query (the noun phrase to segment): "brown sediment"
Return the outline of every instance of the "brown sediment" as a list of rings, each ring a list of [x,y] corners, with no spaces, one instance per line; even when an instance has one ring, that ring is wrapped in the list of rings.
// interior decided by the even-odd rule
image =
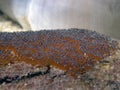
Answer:
[[[16,61],[23,61],[32,65],[37,65],[42,67],[45,66],[50,65],[57,68],[61,69],[65,71],[69,74],[73,76],[75,76],[79,74],[79,73],[83,73],[91,69],[97,61],[99,61],[110,55],[115,53],[115,50],[117,50],[117,42],[113,40],[112,40],[108,37],[97,33],[92,31],[75,29],[71,29],[69,30],[63,30],[43,31],[33,32],[5,33],[0,33],[0,65],[4,65],[11,62]]]

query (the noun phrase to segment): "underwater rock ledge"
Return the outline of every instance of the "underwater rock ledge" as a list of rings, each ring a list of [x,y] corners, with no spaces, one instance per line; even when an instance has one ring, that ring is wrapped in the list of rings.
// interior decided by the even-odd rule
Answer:
[[[75,78],[80,74],[84,73],[88,71],[93,67],[94,67],[95,63],[105,58],[106,57],[111,55],[115,53],[115,52],[118,48],[117,45],[118,45],[117,41],[111,39],[111,38],[104,35],[98,33],[94,31],[91,31],[83,29],[73,29],[61,30],[57,29],[59,30],[47,30],[32,32],[34,31],[23,32],[19,32],[9,33],[1,32],[0,35],[0,64],[4,66],[5,65],[12,62],[17,61],[23,61],[34,66],[37,66],[35,65],[42,67],[47,66],[51,66],[62,70],[66,72],[66,74],[67,74]]]

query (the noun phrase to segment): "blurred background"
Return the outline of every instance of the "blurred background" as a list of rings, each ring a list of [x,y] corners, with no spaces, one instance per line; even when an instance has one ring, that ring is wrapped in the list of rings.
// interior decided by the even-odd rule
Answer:
[[[5,15],[1,14],[0,19],[0,31],[6,31],[10,32],[15,31],[26,31],[31,30],[36,31],[46,29],[57,29],[74,28],[87,29],[92,30],[105,34],[114,38],[120,39],[120,0],[75,0],[0,0],[0,9],[4,14]]]

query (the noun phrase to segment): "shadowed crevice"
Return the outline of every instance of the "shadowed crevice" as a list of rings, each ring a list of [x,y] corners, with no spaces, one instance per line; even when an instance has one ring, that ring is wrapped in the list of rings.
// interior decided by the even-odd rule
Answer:
[[[48,68],[47,70],[43,72],[41,71],[30,73],[29,73],[26,75],[19,77],[21,76],[17,75],[12,77],[6,76],[2,78],[0,78],[0,85],[4,83],[9,84],[7,83],[17,82],[23,80],[32,78],[40,75],[44,75],[49,73],[50,71],[50,67],[48,65],[47,69]]]

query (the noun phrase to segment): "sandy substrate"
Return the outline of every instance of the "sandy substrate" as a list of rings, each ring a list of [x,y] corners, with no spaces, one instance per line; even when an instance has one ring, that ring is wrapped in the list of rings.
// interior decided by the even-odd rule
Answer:
[[[101,61],[102,62],[97,63],[93,69],[88,72],[84,74],[79,76],[79,78],[75,79],[67,75],[62,71],[55,68],[51,68],[48,72],[47,69],[48,69],[47,67],[41,68],[37,67],[33,67],[30,65],[23,62],[16,62],[12,64],[9,64],[3,67],[4,66],[0,66],[0,90],[120,90],[120,42],[118,39],[119,44],[119,48],[116,52],[115,55],[110,56]],[[2,14],[0,14],[0,31],[7,31],[11,32],[16,31],[27,31],[25,30],[24,30],[18,25],[14,22],[13,22],[4,15]]]

